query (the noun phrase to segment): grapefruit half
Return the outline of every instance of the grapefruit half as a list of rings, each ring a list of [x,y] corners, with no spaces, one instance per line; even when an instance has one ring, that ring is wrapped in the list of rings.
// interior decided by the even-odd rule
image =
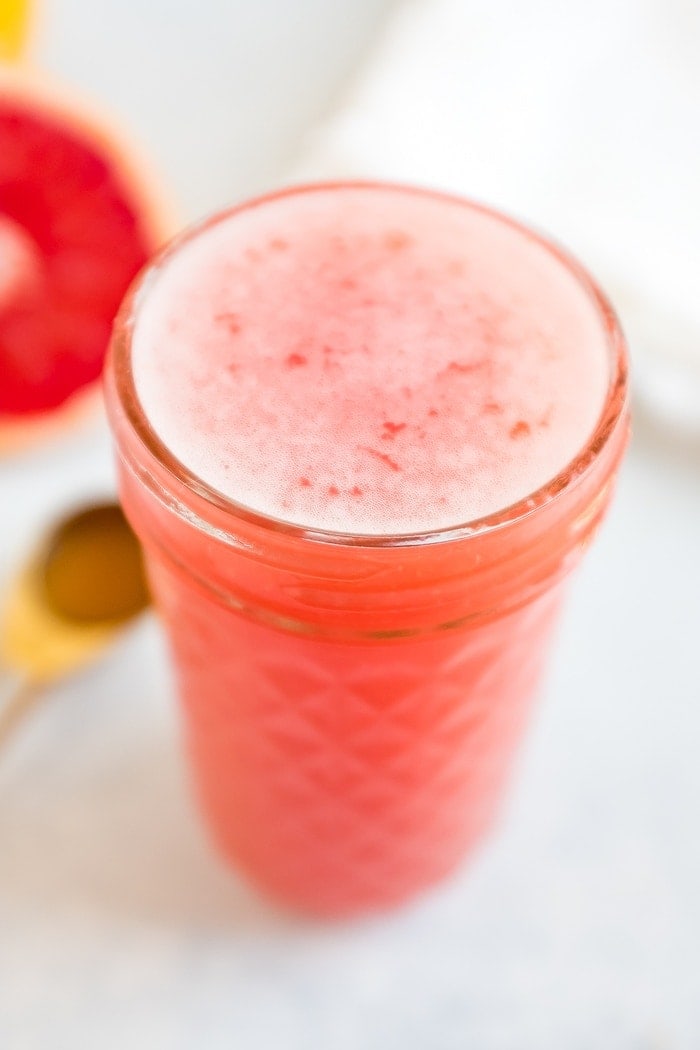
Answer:
[[[127,139],[100,115],[90,111],[82,100],[40,76],[6,70],[0,72],[0,451],[16,446],[64,425],[94,398],[116,311],[132,278],[175,229],[172,209],[160,187]]]

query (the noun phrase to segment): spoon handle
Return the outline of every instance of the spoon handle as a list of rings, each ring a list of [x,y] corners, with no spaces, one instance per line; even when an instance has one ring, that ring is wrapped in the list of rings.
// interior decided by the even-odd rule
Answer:
[[[25,717],[41,698],[43,692],[41,683],[30,679],[14,678],[8,693],[0,704],[0,751],[6,745],[14,730],[18,728]]]

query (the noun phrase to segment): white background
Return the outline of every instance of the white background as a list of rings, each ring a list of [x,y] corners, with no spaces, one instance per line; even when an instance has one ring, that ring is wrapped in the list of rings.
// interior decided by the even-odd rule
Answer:
[[[36,59],[107,106],[129,126],[171,184],[187,218],[196,217],[271,182],[298,149],[299,137],[306,127],[329,111],[377,30],[378,24],[391,5],[390,0],[45,0],[36,17]]]
[[[490,1050],[696,1050],[700,1043],[700,492],[698,460],[638,426],[611,518],[575,582],[552,668],[502,826],[475,861],[448,886],[401,914],[339,927],[314,927],[279,917],[253,898],[211,855],[186,791],[171,685],[158,627],[147,619],[94,668],[59,688],[0,761],[0,1048],[7,1050]],[[43,52],[53,68],[107,101],[135,127],[174,182],[189,216],[275,179],[307,122],[327,107],[361,51],[381,4],[315,0],[191,3],[47,0]],[[51,449],[0,464],[2,515],[0,572],[7,575],[37,525],[75,499],[112,491],[109,441],[102,424]]]

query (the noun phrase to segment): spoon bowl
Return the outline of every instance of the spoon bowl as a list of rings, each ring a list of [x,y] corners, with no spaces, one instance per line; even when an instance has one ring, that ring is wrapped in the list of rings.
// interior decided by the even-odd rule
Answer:
[[[84,507],[60,521],[38,547],[9,588],[0,625],[0,659],[14,681],[9,701],[0,710],[0,743],[47,686],[96,659],[119,631],[145,609],[150,601],[139,544],[117,503],[101,503]]]

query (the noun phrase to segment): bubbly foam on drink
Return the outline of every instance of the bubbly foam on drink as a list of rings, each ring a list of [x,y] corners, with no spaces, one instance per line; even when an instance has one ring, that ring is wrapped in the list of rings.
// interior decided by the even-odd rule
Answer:
[[[610,382],[605,326],[589,292],[551,250],[525,232],[484,211],[426,194],[382,188],[357,187],[299,192],[244,209],[200,232],[163,265],[138,312],[133,343],[133,366],[137,394],[156,434],[186,467],[218,492],[258,512],[311,528],[374,535],[443,529],[496,512],[531,494],[565,468],[592,435]]]

